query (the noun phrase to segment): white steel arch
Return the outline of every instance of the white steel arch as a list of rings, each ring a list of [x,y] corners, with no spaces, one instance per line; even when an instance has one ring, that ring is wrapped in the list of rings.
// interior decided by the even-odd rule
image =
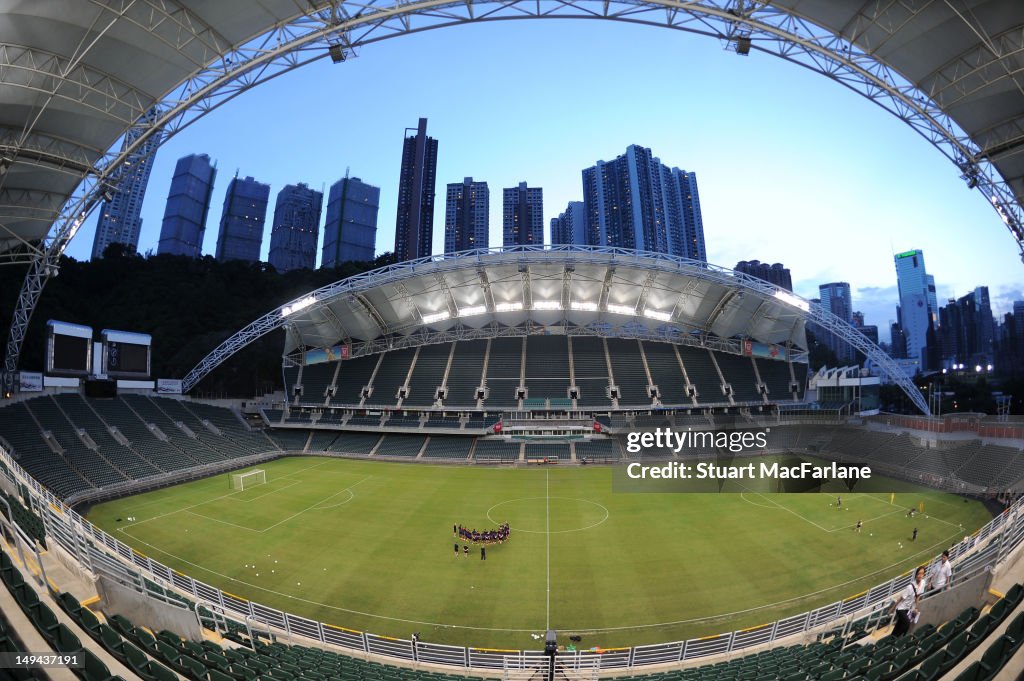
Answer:
[[[183,54],[197,67],[150,109],[144,94],[98,71],[95,75],[105,86],[88,92],[137,115],[153,109],[157,115],[134,119],[143,132],[129,148],[99,157],[58,214],[52,230],[40,243],[26,242],[13,261],[30,260],[30,267],[18,299],[5,353],[4,380],[12,380],[30,317],[47,279],[55,273],[59,258],[105,190],[117,183],[122,163],[154,134],[169,137],[220,105],[263,82],[324,56],[339,62],[356,54],[358,47],[405,34],[475,22],[535,18],[603,19],[657,26],[708,36],[744,56],[752,51],[772,54],[820,73],[860,93],[908,124],[954,163],[967,185],[983,193],[1024,253],[1024,183],[1007,169],[1024,143],[1024,111],[1010,111],[1000,123],[970,135],[948,113],[984,85],[1010,78],[1020,92],[1012,65],[1024,42],[1024,28],[1011,26],[992,38],[972,11],[962,12],[950,3],[866,3],[850,17],[833,16],[845,3],[811,5],[790,0],[769,3],[756,0],[619,0],[426,0],[354,3],[312,0],[302,13],[274,23],[254,38],[236,46],[182,0],[146,0],[142,2],[91,2],[108,12],[110,22],[126,21]],[[950,11],[962,20],[961,31],[976,34],[976,45],[958,53],[941,67],[911,79],[890,66],[884,49],[875,49],[918,15]],[[60,70],[58,62],[35,59],[18,71],[84,77],[88,67],[71,64]],[[28,154],[28,134],[25,141],[8,146],[0,158],[0,169]],[[1012,0],[980,2],[1012,17],[1017,11]],[[0,55],[15,46],[0,45]],[[244,15],[245,4],[233,8]],[[12,85],[2,77],[0,87]]]
[[[403,283],[419,277],[444,278],[455,273],[485,271],[515,264],[529,280],[531,266],[559,265],[577,270],[587,265],[602,273],[615,268],[639,267],[648,272],[690,278],[713,284],[724,292],[709,313],[684,318],[670,315],[661,320],[666,324],[704,329],[696,340],[688,333],[643,335],[644,331],[630,331],[630,337],[648,337],[677,342],[692,342],[736,353],[739,341],[731,337],[716,336],[709,330],[733,296],[752,295],[760,302],[755,310],[734,327],[747,337],[767,305],[782,329],[797,328],[799,322],[813,322],[855,347],[887,374],[925,415],[930,414],[927,403],[913,382],[905,376],[890,356],[853,327],[829,311],[755,277],[704,262],[669,255],[606,247],[570,246],[520,246],[507,248],[480,249],[442,256],[433,256],[391,265],[335,282],[303,295],[263,315],[225,340],[183,378],[183,391],[189,392],[211,371],[252,342],[273,330],[294,326],[296,335],[301,335],[301,328],[312,328],[321,310],[355,299],[381,334],[355,346],[352,356],[453,340],[459,336],[431,330],[435,325],[418,313],[404,324],[405,330],[416,328],[415,332],[400,336],[398,324],[389,324],[389,312],[374,308],[369,293],[386,288],[400,291]],[[492,304],[484,314],[494,319],[495,326],[478,329],[471,337],[485,337],[502,334],[497,322],[524,314],[522,307],[513,312],[503,312]],[[605,311],[600,308],[583,314],[599,321]],[[644,302],[637,303],[631,316],[641,318]],[[523,293],[523,306],[531,306]],[[447,308],[450,303],[445,299],[440,307]],[[620,335],[617,327],[608,335]]]

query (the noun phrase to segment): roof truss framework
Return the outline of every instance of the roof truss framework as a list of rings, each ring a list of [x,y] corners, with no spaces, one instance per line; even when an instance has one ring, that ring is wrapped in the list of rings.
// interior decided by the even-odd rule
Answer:
[[[195,3],[190,0],[68,0],[66,23],[82,22],[80,43],[25,45],[0,38],[0,105],[16,90],[36,92],[38,110],[27,115],[20,144],[5,147],[3,156],[14,164],[34,162],[28,140],[37,135],[65,138],[83,149],[114,148],[121,134],[133,123],[146,131],[130,147],[93,158],[90,171],[64,163],[69,154],[47,158],[83,179],[60,209],[52,211],[52,228],[40,235],[34,220],[23,224],[23,241],[43,244],[23,284],[6,349],[4,379],[12,381],[27,323],[47,277],[55,271],[58,259],[106,187],[117,182],[120,165],[152,135],[174,134],[217,107],[261,83],[331,53],[354,57],[359,47],[409,33],[474,22],[535,18],[602,19],[657,26],[708,36],[743,55],[753,51],[775,55],[818,72],[862,94],[911,126],[955,164],[964,180],[984,194],[1019,245],[1024,244],[1024,155],[1024,109],[1020,79],[1024,8],[1014,0],[876,1],[857,4],[806,0],[634,0],[613,2],[592,0],[393,0],[339,3],[332,0]],[[159,52],[168,68],[160,71],[139,66],[119,75],[94,63],[93,57],[127,42],[132,30],[142,34],[154,54]],[[56,97],[81,108],[105,131],[88,142],[71,138],[79,131],[43,130],[38,114]],[[135,123],[155,104],[160,115]]]
[[[814,322],[853,345],[889,375],[925,414],[929,410],[919,390],[901,372],[893,360],[858,331],[818,305],[809,304],[761,280],[699,261],[614,248],[557,246],[525,247],[486,249],[396,264],[342,280],[308,293],[264,315],[225,341],[182,379],[185,392],[195,387],[207,374],[247,344],[280,326],[290,329],[284,351],[294,361],[309,347],[327,347],[342,341],[350,344],[349,357],[445,341],[557,329],[569,335],[593,335],[643,338],[697,345],[739,354],[744,339],[787,346],[798,358],[806,355],[805,323]],[[492,289],[505,283],[509,289],[502,301],[516,306],[498,311],[494,305],[479,311],[483,278]],[[349,335],[324,336],[325,309],[343,321]],[[428,318],[408,310],[448,310],[449,306],[466,314]],[[678,300],[683,294],[691,304],[671,308],[661,302]],[[605,295],[608,303],[591,305]]]

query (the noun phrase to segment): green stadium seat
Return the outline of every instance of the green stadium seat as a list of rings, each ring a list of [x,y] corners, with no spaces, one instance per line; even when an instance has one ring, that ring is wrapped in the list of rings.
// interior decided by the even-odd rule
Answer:
[[[1008,590],[1004,597],[1010,605],[1010,609],[1012,610],[1024,600],[1024,584],[1016,583]]]
[[[161,640],[154,640],[152,652],[161,660],[174,667],[178,667],[178,661],[181,655],[177,648]]]
[[[111,681],[116,678],[121,678],[112,676],[106,664],[86,648],[82,652],[84,663],[84,667],[75,672],[86,681]]]
[[[175,667],[184,674],[190,678],[200,680],[205,678],[207,670],[206,666],[198,660],[186,655],[181,655],[178,659]]]
[[[42,602],[37,602],[31,609],[26,612],[39,632],[49,639],[54,635],[54,631],[57,627],[59,622],[51,609]]]
[[[980,661],[975,661],[956,677],[955,681],[988,681],[991,677],[983,667]]]
[[[917,669],[918,674],[917,681],[933,681],[938,678],[940,674],[941,664],[945,653],[941,648],[928,656]]]
[[[988,647],[982,657],[978,662],[990,679],[1002,668],[1013,652],[1013,643],[1007,636],[1003,635],[995,639]]]
[[[99,635],[100,642],[107,651],[122,662],[125,662],[126,658],[124,647],[125,642],[115,630],[106,624],[100,624]]]
[[[959,663],[969,651],[968,643],[969,631],[963,631],[952,638],[943,651],[943,657],[940,666],[940,675],[944,675]]]
[[[112,623],[113,627],[123,636],[130,639],[133,638],[133,634],[134,626],[130,620],[119,614],[115,614],[108,617],[108,621]]]
[[[69,629],[64,624],[59,624],[53,631],[53,637],[50,639],[55,651],[61,653],[71,653],[81,651],[83,648],[79,638]]]
[[[208,681],[235,681],[234,678],[226,673],[213,669],[208,669],[207,672],[207,677]]]

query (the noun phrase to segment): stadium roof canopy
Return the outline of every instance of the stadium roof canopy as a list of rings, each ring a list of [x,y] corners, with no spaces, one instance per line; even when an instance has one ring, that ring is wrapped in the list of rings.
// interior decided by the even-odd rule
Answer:
[[[61,254],[92,210],[116,188],[127,158],[152,135],[171,136],[217,106],[286,71],[328,56],[337,63],[357,55],[360,46],[418,31],[481,21],[535,18],[594,18],[652,25],[708,36],[740,54],[770,53],[816,71],[857,91],[902,119],[946,155],[969,186],[983,192],[1019,244],[1024,244],[1024,19],[1024,4],[1017,0],[950,0],[933,2],[837,0],[700,0],[684,3],[673,0],[388,0],[365,2],[323,0],[0,0],[0,262],[31,265],[17,303],[5,356],[5,379],[15,369],[30,315]],[[133,126],[140,135],[123,150],[120,142]]]
[[[355,357],[396,349],[466,339],[538,333],[638,338],[692,345],[738,354],[747,353],[747,341],[784,347],[788,358],[806,362],[806,322],[813,322],[850,343],[877,364],[927,413],[927,406],[918,391],[882,350],[832,312],[757,278],[695,260],[615,248],[562,246],[485,249],[403,262],[344,279],[304,295],[264,315],[223,342],[182,380],[186,393],[226,359],[266,333],[282,327],[286,332],[284,354],[300,364],[307,348],[335,348],[338,357]]]

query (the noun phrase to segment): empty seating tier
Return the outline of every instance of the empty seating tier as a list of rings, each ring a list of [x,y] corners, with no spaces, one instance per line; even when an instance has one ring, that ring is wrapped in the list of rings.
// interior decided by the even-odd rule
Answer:
[[[416,352],[416,349],[402,349],[384,354],[372,383],[371,394],[366,400],[366,404],[381,405],[393,405],[397,403],[399,389],[405,385],[405,381]]]
[[[515,442],[510,442],[500,439],[490,440],[482,439],[477,441],[476,445],[473,451],[473,460],[483,462],[516,462],[519,458],[521,447],[521,443]]]
[[[762,381],[767,387],[769,400],[777,401],[793,399],[790,390],[790,374],[788,362],[784,361],[759,358],[755,360]]]
[[[662,404],[667,405],[692,405],[692,400],[686,395],[686,383],[673,345],[667,343],[643,342],[644,351],[653,383],[658,387]]]
[[[468,457],[473,444],[473,437],[447,436],[431,436],[421,457],[433,459],[466,460]]]
[[[368,385],[379,360],[380,355],[371,355],[343,361],[336,382],[336,392],[331,401],[331,405],[358,405],[362,398],[362,389]]]
[[[640,351],[639,341],[630,339],[608,338],[606,344],[614,375],[614,383],[618,386],[619,394],[618,402],[620,407],[627,406],[651,406],[652,400],[648,388],[648,381]]]
[[[721,382],[708,350],[689,346],[676,346],[682,360],[691,383],[696,387],[698,402],[706,404],[719,404],[728,402],[721,388]]]
[[[335,362],[308,364],[303,367],[301,377],[302,391],[301,402],[308,404],[324,404],[327,397],[327,389],[332,383],[337,366]]]
[[[383,456],[406,457],[417,457],[426,440],[426,436],[410,435],[386,434],[375,451],[374,456],[379,457]]]
[[[486,340],[458,341],[453,350],[452,367],[446,382],[447,394],[443,404],[450,407],[464,407],[473,408],[477,405],[476,391],[483,384],[482,373],[484,360],[487,344]]]
[[[716,357],[719,367],[726,382],[732,386],[734,400],[738,402],[764,402],[757,388],[757,379],[755,375],[752,361],[750,357],[725,353],[716,353]]]
[[[452,348],[450,343],[424,346],[420,348],[409,382],[409,389],[403,405],[410,406],[430,406],[434,404],[437,389],[441,384]],[[462,371],[461,366],[456,369]]]

